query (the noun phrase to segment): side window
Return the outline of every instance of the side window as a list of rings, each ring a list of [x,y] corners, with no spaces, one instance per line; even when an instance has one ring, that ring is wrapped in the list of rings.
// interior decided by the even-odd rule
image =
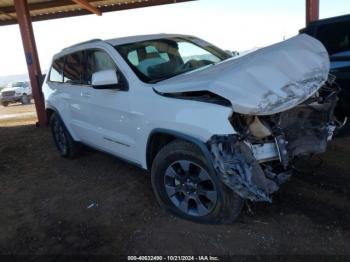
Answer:
[[[65,61],[64,67],[63,82],[66,83],[76,84],[80,84],[84,81],[82,81],[84,72],[82,61],[82,52],[75,52],[77,53],[73,53],[66,56]]]
[[[63,71],[64,63],[64,59],[63,57],[58,59],[54,61],[53,61],[50,72],[49,81],[54,82],[62,82],[63,80]]]
[[[330,55],[350,50],[350,21],[346,21],[342,22],[323,25],[318,28],[317,31],[317,38],[323,43],[327,50]]]
[[[85,80],[86,78],[86,84],[91,85],[92,74],[96,72],[98,72],[111,69],[117,71],[116,65],[115,64],[111,57],[105,52],[100,50],[89,50],[87,51],[86,62],[87,60],[86,67],[86,75]]]
[[[188,62],[190,60],[207,60],[216,63],[220,61],[220,59],[204,49],[191,43],[187,42],[179,42],[178,45],[178,50],[182,58],[184,63]]]

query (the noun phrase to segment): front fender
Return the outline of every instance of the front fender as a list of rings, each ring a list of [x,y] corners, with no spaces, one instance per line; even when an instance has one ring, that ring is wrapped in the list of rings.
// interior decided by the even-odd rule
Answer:
[[[137,144],[142,145],[139,154],[139,158],[143,167],[147,169],[147,143],[146,143],[153,133],[160,130],[173,133],[175,137],[184,138],[192,138],[190,139],[184,139],[193,142],[193,139],[199,143],[205,144],[213,135],[223,135],[234,134],[236,133],[229,120],[232,112],[232,108],[219,105],[202,102],[163,97],[157,95],[157,99],[152,100],[153,103],[152,107],[143,108],[141,109],[148,118],[142,119],[143,125],[137,130]]]

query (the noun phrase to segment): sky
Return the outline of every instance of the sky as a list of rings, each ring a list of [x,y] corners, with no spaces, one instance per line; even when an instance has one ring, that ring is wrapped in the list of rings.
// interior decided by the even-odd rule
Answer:
[[[162,33],[174,33],[195,35],[208,41],[226,50],[242,51],[275,43],[296,35],[299,29],[305,27],[305,0],[200,0],[191,2],[105,13],[100,17],[93,15],[82,16],[38,22],[33,23],[42,71],[49,69],[51,57],[63,48],[76,43],[95,38],[108,39],[132,35]],[[21,39],[18,25],[0,26],[0,76],[26,73],[26,67]],[[350,13],[350,0],[320,0],[320,19]]]

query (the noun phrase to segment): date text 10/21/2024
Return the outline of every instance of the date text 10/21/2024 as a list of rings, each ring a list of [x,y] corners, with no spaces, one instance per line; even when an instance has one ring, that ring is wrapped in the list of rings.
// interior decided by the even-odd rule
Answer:
[[[209,256],[204,255],[200,256],[128,256],[127,259],[129,261],[220,261],[220,258],[216,256]]]

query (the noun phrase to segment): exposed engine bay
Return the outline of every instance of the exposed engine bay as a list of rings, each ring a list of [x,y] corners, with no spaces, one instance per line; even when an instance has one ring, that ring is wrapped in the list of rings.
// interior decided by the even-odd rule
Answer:
[[[224,183],[241,197],[255,201],[266,201],[271,202],[271,194],[278,190],[279,186],[289,178],[293,169],[293,163],[297,158],[302,156],[322,153],[326,150],[327,142],[331,139],[336,128],[333,114],[337,99],[337,95],[340,90],[331,76],[328,81],[309,99],[291,109],[276,114],[260,116],[245,115],[233,112],[230,121],[237,134],[222,136],[215,135],[207,142],[212,158],[212,162],[216,171]]]

